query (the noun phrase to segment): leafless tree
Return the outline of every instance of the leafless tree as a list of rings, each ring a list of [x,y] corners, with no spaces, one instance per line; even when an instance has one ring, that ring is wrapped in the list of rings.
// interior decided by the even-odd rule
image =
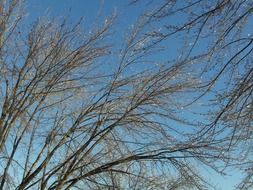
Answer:
[[[190,189],[203,189],[210,184],[203,179],[200,173],[200,165],[210,167],[218,171],[218,166],[223,162],[227,162],[228,158],[224,151],[229,146],[230,138],[212,138],[215,134],[220,135],[219,131],[207,132],[206,126],[200,126],[195,122],[182,117],[182,108],[187,109],[186,103],[191,101],[189,96],[194,88],[199,86],[198,76],[192,73],[199,71],[193,63],[206,58],[206,54],[194,56],[189,53],[185,58],[185,52],[180,53],[181,58],[173,60],[155,60],[154,56],[162,52],[161,42],[167,39],[171,32],[169,27],[166,35],[153,28],[153,23],[163,11],[141,16],[135,24],[129,28],[128,34],[122,44],[122,48],[118,50],[112,42],[114,34],[111,29],[115,16],[110,16],[101,23],[92,28],[84,30],[82,21],[72,24],[66,18],[59,21],[41,17],[34,23],[29,31],[24,30],[24,14],[20,0],[9,0],[1,3],[0,16],[1,33],[0,62],[1,71],[0,80],[1,85],[0,148],[0,189],[51,189]],[[192,25],[199,26],[199,20],[206,19],[206,15],[216,14],[216,9],[194,19],[174,32],[190,30]],[[217,5],[217,13],[224,10],[225,2]],[[220,43],[215,51],[224,46]]]
[[[163,28],[157,31],[152,34],[161,37],[155,42],[158,43],[175,38],[183,39],[185,46],[183,46],[184,55],[182,55],[183,59],[189,60],[194,56],[199,56],[199,59],[194,62],[199,69],[199,76],[202,80],[202,84],[195,87],[196,90],[200,90],[199,94],[193,102],[208,102],[209,109],[208,109],[200,114],[209,116],[209,123],[206,123],[206,128],[202,131],[202,135],[214,133],[214,138],[219,138],[230,139],[226,150],[239,159],[239,163],[241,168],[246,171],[246,177],[238,187],[242,189],[249,189],[253,187],[252,157],[252,144],[253,132],[252,128],[253,112],[253,74],[252,53],[253,49],[252,18],[253,5],[252,1],[244,0],[227,0],[209,1],[205,0],[181,1],[151,1],[146,5],[149,10],[144,16],[149,18],[149,22],[158,24]],[[130,2],[133,4],[138,3],[145,3],[145,1],[138,0]]]

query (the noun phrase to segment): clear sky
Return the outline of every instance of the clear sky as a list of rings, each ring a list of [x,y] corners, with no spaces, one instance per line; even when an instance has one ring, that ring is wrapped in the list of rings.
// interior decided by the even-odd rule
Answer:
[[[116,24],[114,28],[116,37],[117,38],[123,37],[126,32],[127,28],[136,21],[137,17],[145,8],[141,6],[128,6],[129,1],[125,0],[27,0],[28,4],[27,6],[28,14],[27,16],[29,21],[31,21],[37,17],[43,15],[47,12],[52,16],[63,17],[69,11],[70,16],[71,20],[76,21],[81,17],[84,17],[84,19],[86,26],[93,25],[102,20],[114,12],[118,15],[117,17]],[[204,171],[205,174],[212,184],[217,185],[217,189],[226,190],[232,189],[232,186],[238,182],[240,175],[235,171],[229,171],[233,174],[232,176],[222,177],[218,175],[211,171]],[[176,43],[177,38],[174,42]],[[177,46],[176,45],[171,46]]]

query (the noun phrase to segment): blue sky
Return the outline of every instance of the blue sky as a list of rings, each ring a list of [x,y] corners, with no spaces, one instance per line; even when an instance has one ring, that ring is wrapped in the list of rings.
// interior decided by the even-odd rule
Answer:
[[[28,0],[27,11],[28,9],[28,13],[27,17],[30,22],[39,16],[44,15],[47,11],[50,16],[63,17],[69,11],[70,17],[73,22],[77,21],[80,17],[84,17],[84,21],[86,26],[93,25],[99,22],[103,21],[104,18],[115,12],[118,14],[117,18],[116,23],[114,27],[116,39],[121,40],[127,31],[127,28],[137,20],[137,16],[144,10],[144,7],[139,5],[131,6],[128,5],[129,1],[125,0],[62,0]],[[212,171],[205,171],[204,173],[213,185],[217,185],[217,189],[226,190],[232,189],[233,185],[239,181],[240,175],[235,171],[229,171],[234,175],[223,177],[216,174]],[[179,39],[172,39],[176,44],[170,44],[172,47],[175,47]],[[176,48],[174,48],[175,52]]]

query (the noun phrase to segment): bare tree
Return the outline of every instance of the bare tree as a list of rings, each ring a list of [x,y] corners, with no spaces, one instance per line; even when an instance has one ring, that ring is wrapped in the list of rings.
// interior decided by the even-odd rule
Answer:
[[[202,131],[200,136],[213,133],[215,138],[222,138],[226,141],[230,141],[227,145],[227,153],[230,152],[230,156],[235,156],[239,162],[239,166],[246,171],[246,177],[238,187],[242,189],[251,189],[253,184],[252,181],[253,177],[252,166],[252,143],[253,97],[253,75],[252,52],[253,48],[252,27],[252,14],[253,6],[252,1],[242,0],[238,1],[230,0],[208,1],[204,0],[188,1],[151,1],[146,5],[149,10],[144,16],[149,18],[149,22],[158,24],[163,28],[157,31],[152,34],[160,37],[156,42],[157,44],[175,37],[182,39],[185,44],[183,47],[184,54],[182,59],[188,60],[199,55],[199,59],[193,63],[199,68],[199,78],[202,78],[202,84],[195,87],[200,93],[192,103],[201,102],[205,102],[209,99],[208,103],[204,103],[210,107],[200,114],[209,116],[209,123],[206,123],[206,128]],[[132,4],[145,2],[144,1],[132,1]]]
[[[82,21],[70,25],[67,19],[53,21],[46,18],[39,18],[32,26],[30,31],[24,33],[23,26],[23,15],[20,0],[9,0],[1,4],[1,37],[0,59],[1,72],[0,81],[1,85],[0,150],[0,170],[1,174],[0,183],[0,189],[57,189],[190,189],[203,189],[210,184],[201,177],[199,165],[210,167],[218,171],[218,167],[221,162],[227,162],[228,158],[224,151],[231,139],[212,138],[219,132],[208,133],[205,126],[201,127],[194,122],[182,117],[181,110],[189,96],[186,92],[190,93],[193,88],[200,85],[198,79],[191,71],[197,70],[192,63],[205,58],[207,54],[185,57],[183,52],[180,59],[165,61],[154,60],[154,56],[162,51],[160,44],[169,34],[162,34],[151,25],[159,12],[152,12],[152,15],[142,16],[131,28],[120,50],[111,43],[114,34],[111,29],[115,16],[110,16],[94,28],[84,31]],[[190,26],[205,18],[206,13],[180,29],[188,31]],[[222,10],[223,4],[218,5],[217,11]],[[215,8],[211,13],[217,13]],[[180,28],[171,33],[179,31]]]

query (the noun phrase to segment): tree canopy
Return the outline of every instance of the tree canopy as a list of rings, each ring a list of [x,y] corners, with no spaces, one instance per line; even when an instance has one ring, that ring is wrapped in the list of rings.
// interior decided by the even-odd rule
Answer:
[[[33,22],[29,29],[25,29],[26,11],[24,2],[20,0],[1,1],[0,8],[0,159],[0,189],[15,189],[19,190],[32,189],[50,190],[71,189],[207,189],[214,188],[203,174],[204,167],[224,175],[227,167],[240,169],[246,176],[236,189],[250,189],[253,185],[252,139],[253,97],[253,75],[252,52],[253,48],[252,25],[253,2],[245,0],[238,1],[228,0],[211,1],[203,0],[182,0],[165,1],[161,0],[145,2],[141,0],[129,1],[129,9],[140,5],[145,11],[137,18],[135,23],[130,23],[126,31],[121,31],[126,35],[120,41],[116,41],[117,14],[113,13],[88,29],[84,27],[82,18],[73,24],[67,16],[61,19],[43,15]],[[167,56],[170,46],[175,46],[175,56]]]

